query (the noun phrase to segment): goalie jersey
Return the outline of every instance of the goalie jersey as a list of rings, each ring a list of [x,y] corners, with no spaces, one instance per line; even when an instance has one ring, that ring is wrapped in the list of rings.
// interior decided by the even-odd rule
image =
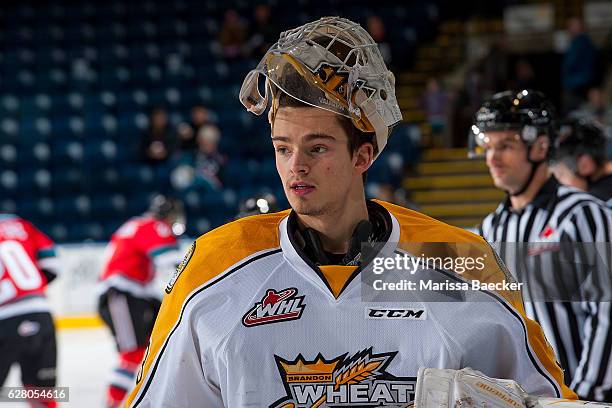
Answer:
[[[419,367],[454,368],[470,367],[492,377],[515,379],[528,393],[545,396],[576,398],[563,384],[563,375],[539,326],[525,317],[518,292],[474,291],[466,301],[445,302],[363,301],[361,276],[373,266],[319,266],[306,259],[292,231],[296,214],[285,212],[250,217],[233,222],[210,232],[194,242],[167,287],[165,296],[136,385],[126,403],[130,407],[363,407],[377,406],[406,407],[413,401]],[[389,255],[410,253],[411,245],[423,242],[460,243],[489,248],[480,237],[412,211],[383,202],[371,202],[367,203],[369,214],[378,213],[388,220],[389,234],[379,253]],[[486,258],[487,282],[502,281],[507,275],[491,251]],[[462,283],[467,277],[448,271],[422,271],[431,275],[447,273],[449,279]]]

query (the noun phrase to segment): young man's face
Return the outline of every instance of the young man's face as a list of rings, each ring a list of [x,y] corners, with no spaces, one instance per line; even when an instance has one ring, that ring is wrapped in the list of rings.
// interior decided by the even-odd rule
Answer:
[[[486,163],[492,178],[496,187],[509,192],[514,192],[521,188],[527,180],[531,170],[531,166],[527,160],[527,147],[522,141],[516,131],[493,131],[486,133],[487,140],[485,144],[486,154]]]
[[[275,116],[272,138],[275,151],[276,164],[286,195],[291,206],[299,215],[318,216],[335,213],[345,207],[357,183],[362,183],[359,154],[351,155],[348,148],[348,136],[334,113],[317,108],[301,107],[286,107],[278,110]]]

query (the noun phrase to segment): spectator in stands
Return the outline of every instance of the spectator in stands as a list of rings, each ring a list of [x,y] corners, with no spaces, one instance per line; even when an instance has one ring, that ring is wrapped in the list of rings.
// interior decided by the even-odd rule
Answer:
[[[567,31],[570,38],[569,46],[563,58],[562,67],[562,84],[564,95],[564,106],[567,113],[577,108],[584,99],[587,89],[592,86],[594,77],[597,51],[590,37],[585,33],[582,21],[578,18],[570,18],[567,24]]]
[[[515,82],[512,87],[512,89],[533,89],[537,87],[536,82],[535,74],[532,66],[528,61],[524,59],[520,59],[515,66]]]
[[[221,135],[218,127],[212,124],[208,124],[201,127],[197,135],[198,151],[190,153],[188,152],[182,154],[178,164],[172,174],[172,182],[174,187],[178,189],[213,190],[219,190],[222,186],[222,179],[221,175],[226,159],[219,151],[218,146]]]
[[[141,139],[141,149],[144,160],[151,164],[159,164],[167,161],[170,156],[175,152],[178,140],[168,121],[168,116],[164,108],[159,107],[155,107],[150,114],[149,122],[149,126],[145,132],[143,132]]]
[[[219,42],[222,48],[222,53],[224,57],[229,59],[236,58],[243,55],[247,33],[247,26],[243,20],[235,10],[231,9],[225,13],[224,20],[219,35]]]
[[[508,83],[508,76],[509,62],[507,41],[503,38],[496,40],[490,45],[488,53],[483,57],[481,63],[483,74],[484,88],[490,90],[492,94],[509,88]]]
[[[181,152],[194,152],[197,148],[197,135],[201,127],[211,122],[210,118],[210,114],[207,108],[202,105],[196,105],[191,110],[191,119],[190,123],[183,122],[179,125],[177,130],[179,139]]]
[[[262,57],[272,44],[276,42],[279,29],[271,17],[271,10],[269,5],[265,4],[260,4],[255,7],[253,24],[248,42],[248,51],[249,55],[258,58]]]
[[[460,136],[467,134],[472,124],[473,115],[477,111],[485,97],[491,92],[487,87],[482,68],[478,64],[468,70],[465,74],[464,85],[458,92],[454,100],[452,111],[452,131],[450,135],[452,139],[452,147],[458,147],[465,146],[465,137]]]
[[[442,88],[437,78],[430,78],[427,82],[426,89],[422,98],[421,104],[426,114],[428,122],[431,128],[432,137],[436,140],[442,135],[446,127],[447,113],[447,107],[449,99],[449,94]]]
[[[382,20],[378,15],[372,15],[367,18],[367,29],[368,33],[372,36],[373,40],[377,43],[383,59],[388,66],[392,63],[392,51],[391,46],[387,40],[386,31],[384,24]]]
[[[594,87],[589,90],[587,101],[581,105],[578,109],[570,113],[570,117],[577,119],[594,122],[604,127],[612,127],[612,108],[606,103],[604,95],[600,88]]]

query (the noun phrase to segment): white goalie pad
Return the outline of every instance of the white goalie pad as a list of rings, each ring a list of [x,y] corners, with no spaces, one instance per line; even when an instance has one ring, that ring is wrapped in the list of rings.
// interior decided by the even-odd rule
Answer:
[[[574,408],[595,407],[599,408],[612,407],[610,404],[574,400],[550,398],[543,398],[528,395],[514,380],[490,378],[478,371],[468,368],[458,370],[448,369],[420,368],[418,376],[414,408],[421,408],[520,408]]]

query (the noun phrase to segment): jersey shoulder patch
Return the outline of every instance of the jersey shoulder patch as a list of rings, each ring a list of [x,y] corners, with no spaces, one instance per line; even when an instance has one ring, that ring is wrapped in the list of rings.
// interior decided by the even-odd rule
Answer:
[[[194,241],[188,249],[179,265],[177,266],[176,270],[173,275],[168,282],[164,291],[168,294],[170,294],[176,282],[183,271],[191,259],[195,251],[196,245],[196,241]]]

